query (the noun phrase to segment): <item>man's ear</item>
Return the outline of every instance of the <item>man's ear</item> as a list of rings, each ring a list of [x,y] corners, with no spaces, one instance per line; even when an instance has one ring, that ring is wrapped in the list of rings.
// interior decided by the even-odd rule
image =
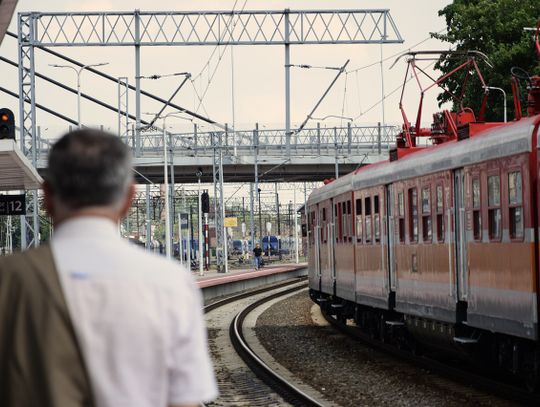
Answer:
[[[125,197],[124,205],[123,203],[120,214],[120,219],[124,218],[128,213],[131,206],[136,193],[135,183],[132,183],[129,187]]]
[[[42,185],[44,196],[43,204],[46,211],[50,217],[54,217],[55,208],[54,207],[54,198],[52,188],[49,182],[48,181],[44,181]]]

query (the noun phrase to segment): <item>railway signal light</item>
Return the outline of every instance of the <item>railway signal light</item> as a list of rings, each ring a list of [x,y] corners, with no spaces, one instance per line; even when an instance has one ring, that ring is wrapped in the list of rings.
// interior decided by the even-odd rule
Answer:
[[[0,139],[10,139],[15,140],[15,126],[14,115],[11,110],[3,107],[0,111]]]
[[[202,212],[205,213],[209,213],[210,209],[210,200],[208,192],[207,193],[206,191],[201,194],[201,202]]]

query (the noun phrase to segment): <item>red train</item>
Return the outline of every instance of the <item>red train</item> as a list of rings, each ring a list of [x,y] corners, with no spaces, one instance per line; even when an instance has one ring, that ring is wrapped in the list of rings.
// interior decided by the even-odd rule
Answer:
[[[314,191],[307,202],[307,231],[310,297],[328,312],[342,319],[354,319],[356,324],[382,340],[392,340],[413,347],[422,342],[446,347],[487,360],[516,374],[534,384],[540,376],[539,294],[540,161],[538,139],[540,120],[540,77],[531,77],[529,81],[528,117],[520,118],[511,123],[487,123],[483,121],[484,101],[478,115],[466,107],[455,113],[445,112],[434,115],[434,123],[430,129],[420,129],[420,116],[412,127],[403,113],[405,124],[389,160],[363,167]],[[462,66],[468,73],[473,68],[483,80],[476,64],[477,54],[468,53]],[[430,137],[434,146],[417,147],[418,137]],[[415,75],[416,54],[409,54],[409,66]],[[519,95],[514,94],[516,111],[520,111]]]

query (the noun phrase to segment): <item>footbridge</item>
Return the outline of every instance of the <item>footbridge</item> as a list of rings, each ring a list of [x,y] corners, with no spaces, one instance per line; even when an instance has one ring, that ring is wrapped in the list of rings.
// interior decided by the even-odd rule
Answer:
[[[290,148],[286,147],[286,131],[282,129],[259,129],[236,131],[199,132],[196,125],[191,133],[167,133],[165,137],[162,132],[151,130],[142,132],[138,141],[135,132],[128,132],[124,137],[125,141],[133,150],[136,175],[137,180],[141,183],[163,183],[164,141],[168,150],[168,164],[174,168],[174,183],[189,183],[197,181],[196,173],[199,168],[203,170],[202,182],[213,182],[212,171],[215,155],[221,150],[223,166],[223,181],[228,182],[252,182],[257,169],[259,181],[319,181],[348,173],[361,166],[387,158],[389,149],[395,144],[395,138],[399,128],[395,126],[362,126],[350,124],[342,127],[322,127],[319,123],[316,127],[303,129],[290,137]],[[47,164],[46,159],[51,146],[55,140],[38,138],[37,159],[38,171],[43,174]],[[222,142],[218,145],[214,144],[218,136]]]

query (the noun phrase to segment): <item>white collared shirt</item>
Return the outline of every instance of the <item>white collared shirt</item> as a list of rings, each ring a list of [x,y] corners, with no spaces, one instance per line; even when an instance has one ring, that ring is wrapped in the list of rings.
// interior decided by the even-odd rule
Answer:
[[[214,399],[217,395],[217,388],[208,352],[200,292],[187,270],[172,262],[138,248],[119,237],[117,226],[108,219],[95,217],[82,217],[68,220],[58,226],[51,241],[53,256],[77,336],[80,342],[89,374],[97,407],[163,407],[173,404],[196,404]]]

